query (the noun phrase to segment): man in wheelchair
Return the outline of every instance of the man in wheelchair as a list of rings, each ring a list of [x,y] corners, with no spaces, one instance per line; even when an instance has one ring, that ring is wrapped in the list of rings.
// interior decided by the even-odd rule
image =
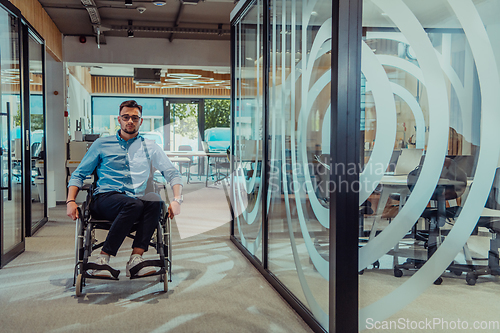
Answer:
[[[160,147],[153,140],[145,140],[138,131],[143,121],[142,116],[142,106],[137,104],[133,99],[120,104],[118,120],[121,129],[117,131],[117,135],[100,138],[93,143],[77,168],[72,174],[68,185],[67,208],[67,215],[75,221],[78,217],[78,206],[75,200],[87,176],[93,173],[97,176],[96,188],[93,192],[90,207],[90,212],[94,218],[112,221],[109,231],[100,253],[94,263],[100,265],[108,265],[111,256],[116,256],[118,250],[135,223],[136,231],[132,247],[132,254],[126,266],[127,277],[130,277],[130,270],[144,261],[142,255],[147,250],[160,218],[161,210],[163,203],[161,198],[156,192],[145,193],[148,180],[152,166],[161,172],[172,188],[174,197],[168,208],[168,213],[170,218],[180,213],[180,205],[182,201],[182,184],[181,175]],[[156,269],[150,266],[145,266],[136,273],[135,277],[139,277],[154,274]],[[107,270],[98,270],[94,269],[89,274],[96,277],[111,278],[111,272]]]

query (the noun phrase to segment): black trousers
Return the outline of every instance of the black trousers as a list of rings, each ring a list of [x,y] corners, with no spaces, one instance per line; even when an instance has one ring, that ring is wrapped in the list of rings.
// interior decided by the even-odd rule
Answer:
[[[158,194],[151,192],[142,197],[134,198],[118,192],[107,192],[95,196],[91,203],[90,208],[93,217],[97,219],[104,219],[113,221],[106,239],[101,250],[116,257],[118,250],[125,239],[132,229],[133,225],[137,223],[137,228],[135,238],[133,242],[132,248],[141,248],[147,252],[150,240],[157,226],[160,216],[163,203],[160,196]]]

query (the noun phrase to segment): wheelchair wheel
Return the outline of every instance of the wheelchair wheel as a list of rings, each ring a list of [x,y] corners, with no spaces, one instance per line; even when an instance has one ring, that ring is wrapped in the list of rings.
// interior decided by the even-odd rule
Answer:
[[[77,298],[78,296],[79,298],[82,294],[83,286],[83,276],[84,275],[80,274],[77,276],[75,288]]]

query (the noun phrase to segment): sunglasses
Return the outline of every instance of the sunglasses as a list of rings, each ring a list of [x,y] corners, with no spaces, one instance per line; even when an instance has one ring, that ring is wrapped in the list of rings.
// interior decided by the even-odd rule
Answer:
[[[127,122],[127,120],[128,122],[131,118],[133,122],[137,122],[142,118],[139,116],[135,116],[137,115],[132,116],[128,115],[124,114],[126,115],[120,115],[121,119]]]

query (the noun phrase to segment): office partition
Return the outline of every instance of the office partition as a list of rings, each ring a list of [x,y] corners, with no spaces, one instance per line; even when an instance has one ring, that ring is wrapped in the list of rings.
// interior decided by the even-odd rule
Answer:
[[[360,95],[356,94],[360,79],[359,58],[355,56],[361,37],[360,21],[358,15],[359,1],[333,2],[329,1],[256,1],[243,2],[233,11],[232,26],[232,126],[233,130],[232,153],[231,200],[233,218],[232,233],[233,241],[316,332],[326,331],[333,327],[342,332],[357,331],[357,291],[358,203],[356,187],[359,156],[356,148],[359,144],[359,115]]]
[[[255,1],[240,2],[232,14],[232,162],[231,199],[233,219],[232,240],[315,331],[349,332],[369,330],[415,329],[415,325],[432,321],[435,329],[464,329],[499,329],[492,305],[499,294],[486,286],[500,273],[498,258],[499,188],[499,151],[497,135],[500,119],[494,102],[499,90],[499,25],[496,18],[500,9],[498,1],[411,1],[407,0],[319,1]],[[480,291],[446,292],[446,285],[476,286]],[[473,298],[476,306],[454,311],[442,304],[468,304]]]

